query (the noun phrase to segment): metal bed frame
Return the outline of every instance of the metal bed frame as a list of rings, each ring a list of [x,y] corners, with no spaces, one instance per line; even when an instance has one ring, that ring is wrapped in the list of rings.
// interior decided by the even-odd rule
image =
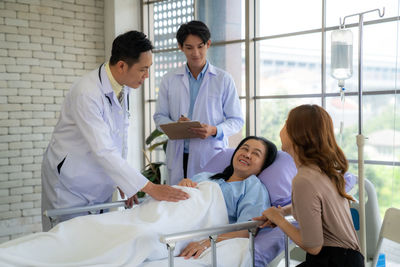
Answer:
[[[212,267],[217,267],[216,245],[216,241],[219,234],[247,229],[249,232],[249,248],[251,255],[251,266],[255,267],[254,254],[254,238],[256,234],[257,228],[263,223],[260,221],[249,221],[238,223],[225,225],[220,227],[206,228],[198,230],[165,235],[160,237],[160,242],[166,244],[168,251],[168,267],[174,267],[174,260],[173,251],[174,251],[176,242],[188,239],[198,238],[200,237],[209,236],[211,244],[212,258]],[[285,235],[285,266],[288,267],[289,265],[289,241],[287,235]]]
[[[249,248],[251,255],[251,266],[255,267],[254,256],[254,239],[257,229],[262,223],[261,221],[249,221],[238,223],[225,225],[223,226],[183,232],[160,236],[160,242],[165,243],[168,250],[168,267],[174,267],[174,258],[173,253],[175,248],[176,242],[184,240],[208,236],[211,242],[212,258],[212,267],[217,267],[216,245],[216,241],[219,234],[247,229],[249,232]],[[81,207],[65,208],[45,210],[43,214],[49,218],[51,222],[51,226],[53,227],[53,223],[57,221],[57,217],[63,215],[68,215],[76,213],[87,212],[91,214],[98,210],[122,207],[129,208],[125,205],[125,201],[118,201],[114,202]],[[285,267],[289,267],[289,240],[286,234],[284,235],[285,251],[284,250],[285,258]],[[284,217],[293,223],[294,220],[292,216]]]
[[[53,224],[57,222],[57,217],[63,215],[67,215],[85,212],[88,212],[88,214],[95,214],[95,211],[103,210],[107,209],[123,207],[126,208],[130,208],[125,205],[125,201],[114,201],[116,202],[98,204],[94,205],[79,207],[65,208],[46,210],[43,213],[43,215],[49,218],[51,223],[51,227],[55,227],[54,226]]]

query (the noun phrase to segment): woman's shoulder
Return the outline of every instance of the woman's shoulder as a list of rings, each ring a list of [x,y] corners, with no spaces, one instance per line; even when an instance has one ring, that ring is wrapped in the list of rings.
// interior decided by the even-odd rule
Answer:
[[[298,188],[309,191],[310,190],[314,190],[322,184],[320,183],[325,183],[327,176],[320,170],[318,166],[303,166],[305,165],[298,167],[298,171],[292,182],[293,189]]]

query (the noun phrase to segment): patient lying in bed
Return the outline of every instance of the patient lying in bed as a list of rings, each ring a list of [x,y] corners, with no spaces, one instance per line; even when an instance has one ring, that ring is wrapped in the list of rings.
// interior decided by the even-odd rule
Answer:
[[[76,266],[100,265],[131,266],[138,266],[149,261],[156,261],[167,257],[167,250],[164,244],[159,242],[160,235],[211,227],[220,226],[232,222],[248,220],[257,215],[269,204],[268,192],[254,175],[273,162],[277,148],[253,145],[262,141],[251,138],[244,140],[237,149],[226,171],[233,167],[231,175],[227,176],[225,170],[222,177],[228,177],[214,180],[216,182],[204,181],[211,175],[204,173],[195,177],[193,181],[186,179],[181,183],[187,186],[196,186],[196,188],[186,187],[182,188],[192,196],[186,200],[175,203],[148,199],[140,205],[129,210],[113,212],[99,215],[82,216],[59,224],[49,232],[38,233],[19,238],[0,245],[0,266]],[[197,256],[205,250],[196,250],[192,244],[200,244],[188,241],[176,243],[176,256],[180,252]],[[231,262],[240,262],[238,255],[229,255],[230,264],[222,265],[223,261],[218,261],[220,266],[233,266]],[[228,233],[224,238],[230,238],[243,235],[235,233]],[[257,195],[256,199],[248,198],[252,194]]]
[[[197,183],[206,180],[216,182],[220,187],[223,193],[230,223],[242,222],[250,220],[262,212],[264,207],[271,207],[269,195],[267,189],[256,176],[267,167],[271,165],[276,158],[277,150],[275,145],[269,141],[261,137],[249,136],[241,141],[232,156],[230,164],[222,173],[215,174],[206,172],[195,175],[192,179],[184,179],[178,184],[184,186],[195,187]],[[191,243],[184,249],[180,255],[189,258],[192,256],[197,259],[205,249],[211,246],[209,239],[205,239],[200,241]],[[217,242],[223,240],[238,237],[248,237],[248,230],[240,231],[222,234],[218,237]]]

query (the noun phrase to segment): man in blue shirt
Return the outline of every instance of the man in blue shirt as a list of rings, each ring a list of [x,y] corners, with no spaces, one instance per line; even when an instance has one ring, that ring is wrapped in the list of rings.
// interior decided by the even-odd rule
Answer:
[[[228,146],[228,137],[238,132],[242,127],[244,123],[241,111],[240,102],[234,82],[230,74],[214,66],[207,61],[207,51],[211,44],[209,28],[202,22],[196,20],[180,26],[176,36],[180,50],[186,55],[187,64],[165,75],[160,86],[155,115],[153,117],[157,127],[161,130],[159,125],[172,122],[193,120],[201,123],[202,127],[190,129],[199,137],[185,140],[169,140],[167,147],[167,165],[169,173],[170,184],[177,184],[183,177],[191,177],[200,171],[210,159],[222,149]]]

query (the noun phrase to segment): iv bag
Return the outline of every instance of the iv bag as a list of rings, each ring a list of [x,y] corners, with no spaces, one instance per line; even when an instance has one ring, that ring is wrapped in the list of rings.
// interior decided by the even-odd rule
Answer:
[[[351,77],[353,73],[353,36],[351,31],[347,29],[341,29],[332,31],[331,38],[331,76],[338,80],[343,80],[347,79]]]

